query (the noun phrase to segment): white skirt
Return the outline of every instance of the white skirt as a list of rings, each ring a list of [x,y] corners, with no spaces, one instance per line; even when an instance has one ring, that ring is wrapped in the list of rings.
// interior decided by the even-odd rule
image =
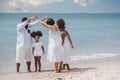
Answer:
[[[58,62],[63,61],[63,49],[62,45],[60,45],[50,44],[52,43],[48,44],[48,49],[47,60],[49,60],[51,62]]]
[[[30,62],[31,60],[31,52],[32,54],[31,48],[21,48],[17,47],[16,50],[16,62],[18,63],[22,63],[24,60],[26,62]]]
[[[61,41],[62,43],[61,38],[61,34],[58,30],[58,32],[51,32],[50,30],[49,35],[49,39],[48,48],[47,59],[51,62],[58,62],[63,61],[63,49],[62,45]]]

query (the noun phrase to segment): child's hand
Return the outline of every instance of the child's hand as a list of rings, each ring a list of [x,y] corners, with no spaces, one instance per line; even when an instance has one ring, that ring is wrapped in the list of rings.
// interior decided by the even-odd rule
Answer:
[[[72,46],[71,44],[71,48],[74,48],[73,44]]]

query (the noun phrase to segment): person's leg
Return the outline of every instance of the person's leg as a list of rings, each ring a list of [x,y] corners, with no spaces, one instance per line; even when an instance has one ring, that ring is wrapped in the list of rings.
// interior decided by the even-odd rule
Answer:
[[[37,57],[35,55],[34,59],[35,63],[35,73],[37,70]]]
[[[67,70],[70,70],[70,68],[69,64],[66,64],[67,68]]]
[[[65,64],[63,64],[63,66],[62,70],[65,70]]]
[[[63,65],[63,61],[61,61],[59,67],[59,72],[61,72]]]
[[[41,69],[41,56],[38,56],[38,60],[39,70],[38,70],[40,73]]]
[[[55,73],[56,73],[60,72],[58,70],[58,62],[56,62],[54,63]]]
[[[31,72],[30,68],[31,64],[31,60],[30,62],[26,62],[27,66],[28,72]]]
[[[23,49],[21,48],[16,47],[16,72],[19,72],[20,67],[23,57]]]
[[[31,64],[31,48],[24,48],[24,58],[26,62],[27,66],[28,72],[31,72],[31,68],[30,70]]]
[[[16,72],[19,72],[20,64],[21,63],[16,63]]]

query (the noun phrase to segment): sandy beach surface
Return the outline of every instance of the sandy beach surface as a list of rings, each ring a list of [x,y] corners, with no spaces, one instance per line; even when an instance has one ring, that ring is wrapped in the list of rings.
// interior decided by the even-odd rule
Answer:
[[[35,72],[29,73],[23,72],[19,73],[15,73],[3,75],[0,75],[0,80],[120,80],[120,61],[112,61],[110,62],[99,63],[93,64],[82,64],[74,66],[71,66],[71,70],[69,71],[63,71],[60,73],[54,73],[54,71],[52,70],[42,70],[42,72]]]

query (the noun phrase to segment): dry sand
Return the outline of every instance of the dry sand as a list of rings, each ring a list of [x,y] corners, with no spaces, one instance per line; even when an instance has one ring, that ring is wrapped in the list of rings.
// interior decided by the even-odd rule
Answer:
[[[110,61],[112,62],[108,62],[93,64],[82,64],[74,66],[73,65],[70,71],[63,71],[60,73],[54,73],[54,71],[52,70],[43,70],[42,72],[38,72],[26,73],[25,72],[19,73],[15,73],[4,75],[0,75],[0,80],[120,80],[120,61]]]

